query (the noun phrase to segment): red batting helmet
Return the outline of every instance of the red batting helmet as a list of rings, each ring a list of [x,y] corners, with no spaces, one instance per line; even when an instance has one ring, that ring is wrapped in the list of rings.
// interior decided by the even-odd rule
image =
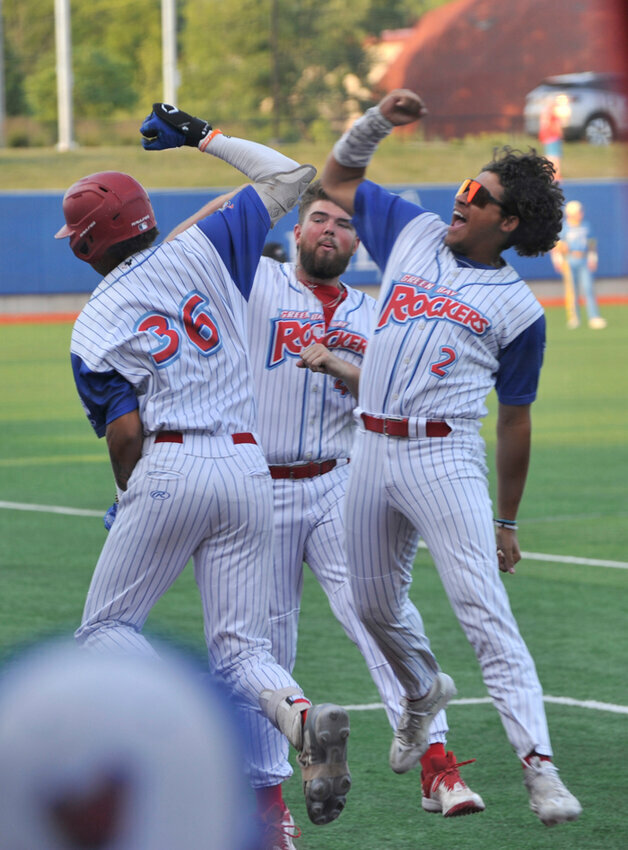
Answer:
[[[79,180],[66,191],[63,201],[63,210],[66,224],[55,234],[55,238],[70,237],[70,247],[78,258],[90,263],[98,261],[110,246],[138,235],[156,226],[155,215],[149,198],[143,187],[133,178],[125,173],[109,171],[89,175]]]

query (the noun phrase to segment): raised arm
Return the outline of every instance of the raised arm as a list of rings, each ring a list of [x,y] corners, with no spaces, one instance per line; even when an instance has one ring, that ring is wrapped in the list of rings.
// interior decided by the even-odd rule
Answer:
[[[217,157],[232,165],[254,182],[253,186],[268,210],[272,225],[294,206],[301,192],[316,174],[316,169],[308,164],[303,166],[276,150],[259,143],[226,135],[219,129],[214,129],[205,121],[165,103],[154,103],[152,112],[141,125],[142,145],[147,150],[160,150],[187,145]],[[202,218],[200,212],[195,220]],[[188,220],[187,227],[194,222]]]
[[[336,143],[326,163],[321,176],[321,182],[330,199],[352,215],[354,211],[354,200],[357,189],[364,178],[367,166],[379,142],[389,134],[395,126],[407,125],[421,118],[427,111],[420,97],[410,90],[400,89],[391,92],[382,99],[378,105],[368,110]]]

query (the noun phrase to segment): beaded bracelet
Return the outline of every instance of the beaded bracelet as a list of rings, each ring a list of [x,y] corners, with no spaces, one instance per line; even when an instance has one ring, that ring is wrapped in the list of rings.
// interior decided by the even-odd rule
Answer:
[[[518,526],[516,520],[498,519],[494,519],[494,524],[498,527],[508,529],[514,531],[518,530]]]

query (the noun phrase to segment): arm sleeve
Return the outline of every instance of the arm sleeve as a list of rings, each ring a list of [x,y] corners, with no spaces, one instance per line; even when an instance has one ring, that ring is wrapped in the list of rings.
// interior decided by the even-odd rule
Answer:
[[[541,316],[503,349],[499,353],[499,365],[495,388],[500,403],[510,405],[528,405],[536,399],[540,372],[543,360],[545,345],[545,316]]]
[[[255,190],[250,186],[246,186],[224,205],[222,209],[199,221],[198,226],[215,248],[240,292],[248,300],[256,271],[270,225],[270,220],[267,210]]]
[[[413,219],[425,211],[422,207],[414,204],[370,181],[364,179],[356,191],[353,222],[360,238],[372,258],[383,272],[397,237],[403,228]]]
[[[98,437],[103,437],[108,424],[122,415],[138,408],[138,402],[133,386],[117,372],[113,370],[105,372],[92,372],[78,355],[72,353],[71,358],[74,377],[79,396],[88,418]]]

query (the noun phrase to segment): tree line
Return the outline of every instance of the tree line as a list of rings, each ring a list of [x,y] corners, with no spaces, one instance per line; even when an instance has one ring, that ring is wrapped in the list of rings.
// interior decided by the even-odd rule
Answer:
[[[383,30],[412,26],[427,10],[448,0],[225,0],[177,0],[178,66],[179,75],[178,102],[184,108],[224,126],[253,125],[257,131],[285,141],[322,135],[363,109],[371,97],[369,39],[378,39]],[[149,104],[162,98],[161,5],[157,0],[71,0],[71,19],[74,117],[115,120],[144,115]],[[3,0],[6,111],[9,116],[30,116],[44,122],[57,121],[54,0]]]

